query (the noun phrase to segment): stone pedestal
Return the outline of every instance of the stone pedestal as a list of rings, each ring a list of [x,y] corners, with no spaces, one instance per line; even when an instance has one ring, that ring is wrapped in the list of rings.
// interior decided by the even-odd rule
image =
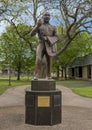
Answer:
[[[40,125],[52,125],[61,123],[61,105],[62,107],[61,102],[61,91],[57,90],[56,89],[56,84],[55,80],[32,80],[31,85],[32,83],[31,90],[32,91],[26,91],[25,102],[26,107],[25,116],[25,121],[27,124]]]
[[[55,80],[51,79],[51,80],[40,79],[38,80],[32,80],[31,83],[31,90],[35,90],[34,91],[36,90],[37,91],[45,91],[56,90],[56,84]]]

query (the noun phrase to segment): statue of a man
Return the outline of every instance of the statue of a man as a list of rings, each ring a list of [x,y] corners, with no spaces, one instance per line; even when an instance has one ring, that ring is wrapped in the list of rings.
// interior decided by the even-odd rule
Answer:
[[[39,40],[39,44],[37,48],[36,57],[36,63],[35,74],[34,79],[38,79],[40,75],[41,71],[41,63],[44,56],[45,55],[47,63],[47,76],[50,80],[51,78],[51,58],[52,60],[51,56],[52,58],[54,52],[55,55],[56,50],[56,46],[55,41],[56,43],[59,39],[57,34],[57,30],[55,26],[53,26],[49,23],[50,17],[50,15],[47,11],[43,16],[43,21],[42,23],[40,19],[37,24],[34,28],[33,28],[31,32],[31,36],[36,35],[34,34],[38,33]]]

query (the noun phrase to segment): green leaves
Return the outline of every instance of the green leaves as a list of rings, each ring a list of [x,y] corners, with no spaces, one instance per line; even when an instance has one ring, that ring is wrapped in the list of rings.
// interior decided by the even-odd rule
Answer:
[[[92,39],[92,35],[86,33],[82,33],[76,37],[71,43],[69,47],[61,54],[63,55],[60,55],[57,59],[58,62],[55,61],[56,66],[62,65],[62,67],[66,67],[67,65],[71,64],[71,63],[76,57],[83,56],[87,54],[92,53],[92,42],[91,44]]]
[[[30,49],[30,45],[29,47],[28,41],[29,41],[31,45],[32,43],[33,48],[35,48],[37,43],[37,38],[35,37],[31,38],[30,34],[29,33],[29,32],[31,28],[27,25],[22,24],[18,24],[16,27],[12,26],[7,27],[6,32],[2,34],[1,38],[0,49],[1,53],[0,55],[0,59],[4,60],[1,62],[1,66],[6,66],[6,64],[11,64],[11,66],[14,70],[18,70],[19,64],[21,64],[21,71],[25,71],[25,67],[27,72],[28,69],[30,71],[32,67],[33,65],[34,67],[35,56],[34,51],[33,53]]]

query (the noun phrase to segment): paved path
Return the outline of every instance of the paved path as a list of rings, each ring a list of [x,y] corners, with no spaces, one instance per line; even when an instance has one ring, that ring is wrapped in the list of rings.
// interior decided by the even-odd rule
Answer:
[[[62,103],[64,107],[65,105],[68,106],[75,106],[79,107],[92,108],[92,99],[91,98],[87,98],[85,97],[79,96],[71,91],[72,90],[66,87],[57,86],[57,88],[59,88],[62,92]]]
[[[0,107],[6,107],[9,106],[7,107],[11,106],[22,105],[24,105],[25,99],[25,93],[26,89],[30,86],[19,86],[21,87],[17,87],[11,88],[7,90],[6,91],[5,93],[0,96]]]
[[[25,100],[25,92],[26,88],[28,88],[31,86],[19,86],[21,87],[12,88],[7,90],[4,94],[0,96],[0,130],[37,130],[74,130],[92,130],[92,99],[82,97],[75,94],[69,89],[65,87],[61,86],[57,86],[62,92],[62,105],[63,103],[62,112],[62,123],[58,125],[50,126],[37,126],[29,125],[25,124],[25,108],[24,104]]]

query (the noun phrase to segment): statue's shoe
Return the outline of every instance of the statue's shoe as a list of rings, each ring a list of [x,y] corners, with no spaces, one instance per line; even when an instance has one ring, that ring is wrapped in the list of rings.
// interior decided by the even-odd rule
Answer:
[[[34,77],[34,80],[38,80],[38,77]]]

